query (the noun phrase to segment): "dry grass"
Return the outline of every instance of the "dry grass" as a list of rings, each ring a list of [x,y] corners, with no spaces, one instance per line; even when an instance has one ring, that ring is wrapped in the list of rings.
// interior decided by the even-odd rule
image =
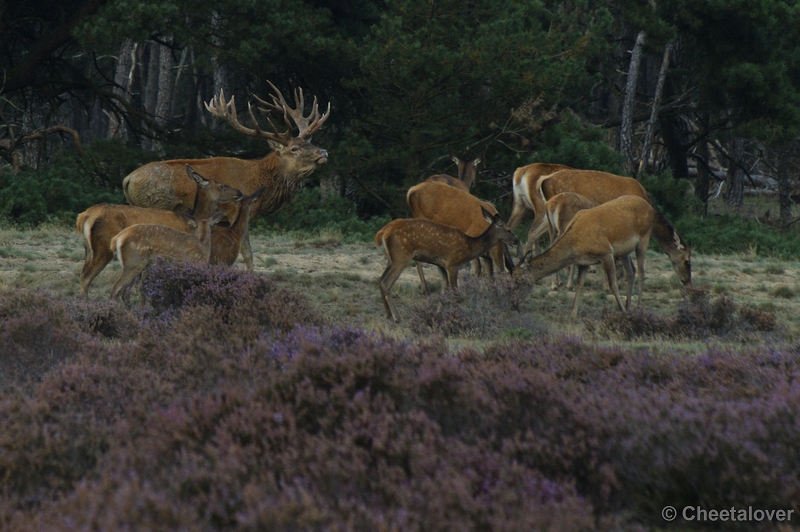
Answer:
[[[395,287],[397,309],[405,319],[398,326],[386,320],[376,281],[387,263],[379,248],[370,243],[346,244],[326,233],[313,238],[252,236],[256,272],[271,278],[281,286],[303,293],[323,316],[338,324],[354,324],[397,337],[417,336],[410,327],[412,315],[424,301],[415,269],[407,268]],[[800,262],[775,260],[748,253],[737,256],[694,255],[694,285],[708,289],[711,298],[727,295],[740,307],[773,311],[780,330],[765,337],[765,341],[783,340],[792,341],[800,339]],[[552,292],[548,278],[534,286],[518,312],[497,301],[485,310],[498,322],[491,332],[456,341],[481,343],[499,338],[529,337],[545,333],[577,335],[589,340],[606,341],[595,333],[604,313],[615,311],[614,297],[602,290],[599,273],[589,275],[580,303],[578,320],[571,320],[567,317],[574,293],[563,290]],[[78,294],[78,277],[83,261],[83,247],[78,234],[70,228],[51,226],[30,230],[0,229],[0,288],[11,287],[45,288],[66,295]],[[682,298],[680,285],[664,254],[652,249],[648,256],[643,307],[657,315],[674,315]],[[113,261],[93,282],[90,298],[106,298],[111,285],[119,273],[119,266]],[[426,273],[433,286],[438,287],[438,274],[434,268],[426,267]],[[461,271],[462,284],[469,290],[470,271]],[[682,349],[693,349],[694,341],[687,341]],[[240,260],[234,267],[243,268]]]

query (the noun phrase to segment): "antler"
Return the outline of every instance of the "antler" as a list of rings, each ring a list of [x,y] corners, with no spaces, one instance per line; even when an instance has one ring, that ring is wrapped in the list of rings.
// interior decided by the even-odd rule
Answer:
[[[290,117],[299,130],[298,138],[307,138],[319,129],[330,115],[330,101],[324,114],[319,115],[318,106],[316,95],[314,99],[311,112],[308,117],[303,116],[304,110],[304,96],[301,88],[294,89],[294,97],[296,106],[294,109],[290,107],[279,90],[274,84],[267,80],[274,93],[270,95],[272,99],[272,103],[266,101],[254,95],[255,99],[264,107],[263,112],[274,111],[281,112],[288,127],[291,130],[293,126],[289,119]]]
[[[246,127],[239,122],[234,101],[235,96],[231,97],[230,101],[225,103],[224,91],[221,89],[219,95],[213,97],[211,101],[205,104],[206,109],[213,115],[225,121],[236,130],[249,136],[271,140],[287,145],[291,137],[291,129],[285,132],[280,133],[269,118],[266,118],[276,133],[266,132],[261,130],[255,117],[250,103],[248,103],[248,110],[251,120],[254,125],[254,129]]]

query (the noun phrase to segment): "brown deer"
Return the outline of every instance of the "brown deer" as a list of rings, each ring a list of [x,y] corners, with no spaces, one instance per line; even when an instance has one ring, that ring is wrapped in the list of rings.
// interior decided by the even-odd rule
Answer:
[[[205,106],[211,114],[223,120],[240,133],[266,140],[273,151],[263,159],[249,160],[231,157],[215,157],[203,159],[173,160],[148,163],[129,174],[123,181],[123,190],[129,203],[136,206],[186,211],[191,207],[196,189],[182,172],[183,165],[189,164],[206,177],[236,188],[246,194],[252,194],[259,186],[266,186],[266,191],[251,209],[251,218],[272,213],[291,200],[311,173],[328,159],[328,152],[311,144],[308,138],[321,127],[330,115],[330,102],[326,111],[320,115],[315,96],[309,116],[304,116],[305,100],[301,89],[294,90],[295,108],[290,107],[279,90],[268,80],[273,92],[270,103],[255,96],[262,112],[276,111],[282,115],[288,129],[281,133],[268,118],[272,131],[263,131],[256,121],[252,106],[248,103],[248,112],[254,128],[243,126],[238,119],[233,96],[227,103],[222,91]],[[242,253],[250,253],[249,240],[242,241]],[[293,123],[298,128],[298,137],[292,137]]]
[[[545,213],[548,224],[550,246],[564,230],[578,211],[595,207],[599,204],[589,200],[582,195],[570,192],[565,192],[554,196],[545,203]],[[572,283],[573,265],[567,268],[567,289],[572,288]],[[559,284],[558,271],[553,276],[551,287],[555,290]]]
[[[251,194],[238,199],[235,216],[229,226],[216,226],[212,228],[211,237],[211,250],[209,262],[213,264],[233,265],[240,252],[241,242],[249,239],[249,218],[252,205],[265,191],[266,187],[262,186]],[[242,256],[248,271],[253,271],[253,262],[252,253]]]
[[[498,214],[492,214],[482,207],[482,215],[489,225],[479,236],[473,237],[453,227],[418,218],[394,220],[376,233],[375,241],[377,245],[381,246],[388,258],[388,264],[379,281],[379,285],[387,316],[398,323],[399,319],[391,295],[391,290],[394,284],[411,260],[433,264],[437,266],[442,277],[442,286],[448,285],[452,290],[457,288],[458,269],[463,264],[482,255],[499,241],[512,245],[518,245],[519,241],[503,222]]]
[[[165,226],[145,223],[129,226],[112,238],[109,247],[117,255],[123,270],[111,288],[111,299],[117,298],[121,292],[130,286],[134,280],[155,257],[162,257],[178,261],[201,263],[209,262],[211,247],[211,228],[226,215],[218,210],[210,218],[199,221],[188,215],[184,215],[196,226],[193,234],[177,231]]]
[[[547,224],[543,204],[537,210],[534,204],[539,204],[538,199],[530,196],[537,191],[540,179],[558,171],[572,169],[566,165],[547,163],[534,163],[517,169],[512,176],[513,194],[513,203],[512,212],[508,222],[509,227],[513,230],[517,229],[527,211],[533,211],[534,217],[531,227],[538,227]],[[529,238],[525,246],[525,251],[532,248],[538,252],[538,242]]]
[[[645,199],[655,210],[655,219],[652,236],[669,258],[673,269],[684,284],[691,284],[691,253],[689,248],[675,229],[654,204],[642,185],[634,179],[599,171],[566,169],[540,177],[537,182],[537,190],[531,190],[515,183],[515,204],[517,195],[526,197],[525,204],[534,211],[535,218],[528,231],[528,240],[525,245],[525,251],[533,248],[540,235],[548,229],[545,214],[545,202],[557,194],[564,192],[574,192],[582,195],[596,203],[601,204],[624,195],[633,195]],[[542,216],[538,216],[536,212],[543,212]]]
[[[481,213],[483,208],[493,215],[498,213],[493,204],[479,199],[464,190],[435,181],[426,181],[408,189],[407,200],[413,218],[425,219],[456,228],[471,236],[476,236],[482,233],[488,225]],[[504,243],[500,242],[490,249],[485,263],[488,275],[493,275],[493,263],[506,267],[510,273],[513,269],[513,263]],[[417,269],[425,294],[429,293],[421,265],[417,264]],[[482,271],[478,259],[473,262],[473,271],[478,275]]]
[[[477,167],[482,161],[482,156],[478,156],[472,159],[467,159],[459,156],[452,151],[448,150],[449,157],[457,166],[457,179],[447,174],[438,174],[427,177],[426,182],[436,181],[462,190],[468,193],[471,188],[477,175]]]
[[[543,254],[533,257],[531,249],[515,269],[515,275],[520,275],[524,270],[535,281],[571,265],[578,265],[578,275],[573,303],[570,316],[574,318],[577,314],[578,300],[589,266],[598,263],[602,265],[614,296],[621,311],[629,310],[632,296],[634,277],[630,253],[635,252],[638,268],[639,306],[643,295],[645,258],[650,236],[655,224],[656,212],[649,202],[637,196],[626,195],[577,213],[554,243]],[[627,300],[624,309],[618,292],[615,257],[622,257],[628,280]]]
[[[193,228],[186,217],[169,210],[138,207],[127,205],[100,204],[91,207],[77,216],[76,223],[77,229],[83,240],[85,251],[85,260],[80,275],[80,289],[83,294],[87,294],[90,285],[95,277],[104,269],[114,256],[109,247],[112,238],[125,228],[135,224],[148,223],[163,225],[179,231],[192,232]],[[236,189],[213,180],[204,178],[188,165],[183,168],[187,175],[195,184],[197,191],[194,196],[194,203],[190,212],[194,217],[207,218],[225,203],[234,201],[242,197],[242,193]]]

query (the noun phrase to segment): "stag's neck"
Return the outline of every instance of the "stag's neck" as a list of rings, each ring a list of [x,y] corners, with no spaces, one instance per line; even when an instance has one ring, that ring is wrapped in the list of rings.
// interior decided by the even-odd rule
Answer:
[[[273,152],[259,161],[259,182],[247,193],[252,193],[258,186],[266,185],[267,189],[260,199],[258,206],[253,208],[250,217],[251,218],[257,214],[267,215],[275,212],[291,200],[303,185],[307,176],[314,172],[314,167],[304,172],[289,172],[277,152]]]

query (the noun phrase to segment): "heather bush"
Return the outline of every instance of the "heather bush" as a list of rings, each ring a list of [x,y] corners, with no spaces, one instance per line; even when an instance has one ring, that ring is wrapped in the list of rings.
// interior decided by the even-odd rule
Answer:
[[[207,306],[213,309],[215,314],[224,326],[239,326],[243,323],[253,323],[263,329],[275,329],[286,330],[297,324],[316,324],[322,321],[305,299],[296,294],[280,288],[272,281],[262,276],[234,268],[201,264],[179,264],[158,259],[145,272],[142,279],[142,292],[144,299],[152,308],[156,315],[173,316],[176,310],[199,306]]]
[[[413,304],[412,309],[408,314],[409,326],[416,334],[441,334],[445,336],[463,336],[487,339],[497,337],[499,331],[508,326],[507,310],[520,311],[523,303],[530,291],[530,286],[526,281],[511,278],[503,272],[491,278],[468,276],[462,276],[458,291],[446,290],[434,293]]]
[[[21,385],[38,380],[52,367],[63,361],[73,357],[87,339],[81,332],[77,324],[72,318],[64,301],[57,299],[45,292],[37,292],[22,290],[0,291],[0,355],[0,390],[12,385]]]
[[[678,313],[674,316],[661,316],[640,308],[628,313],[610,312],[605,313],[598,328],[601,335],[609,337],[617,337],[627,340],[642,338],[706,338],[711,336],[746,339],[757,333],[769,332],[777,329],[777,322],[773,311],[766,309],[739,307],[730,296],[723,295],[712,301],[706,288],[683,287],[684,300],[678,304]]]
[[[67,349],[26,386],[0,390],[0,530],[472,530],[628,530],[662,526],[662,506],[755,507],[800,510],[800,420],[800,348],[777,346],[748,349],[709,348],[700,355],[588,344],[577,338],[546,335],[525,341],[502,341],[482,349],[449,347],[441,334],[428,341],[397,339],[351,327],[277,326],[258,303],[277,304],[258,277],[208,267],[179,269],[160,263],[144,292],[156,305],[141,316],[112,303],[60,299],[38,292],[7,292],[0,297],[3,340],[25,330],[24,354],[57,348],[52,339],[62,338]],[[696,315],[704,330],[725,330],[744,313],[724,297],[712,302],[701,293],[690,293],[683,316]],[[490,309],[497,306],[490,283],[481,280],[475,290]],[[119,331],[141,318],[136,335],[123,336]],[[238,301],[248,301],[251,316],[237,309]],[[32,332],[47,339],[38,344],[28,337]],[[294,310],[307,323],[313,315]],[[13,320],[29,314],[27,326]]]

